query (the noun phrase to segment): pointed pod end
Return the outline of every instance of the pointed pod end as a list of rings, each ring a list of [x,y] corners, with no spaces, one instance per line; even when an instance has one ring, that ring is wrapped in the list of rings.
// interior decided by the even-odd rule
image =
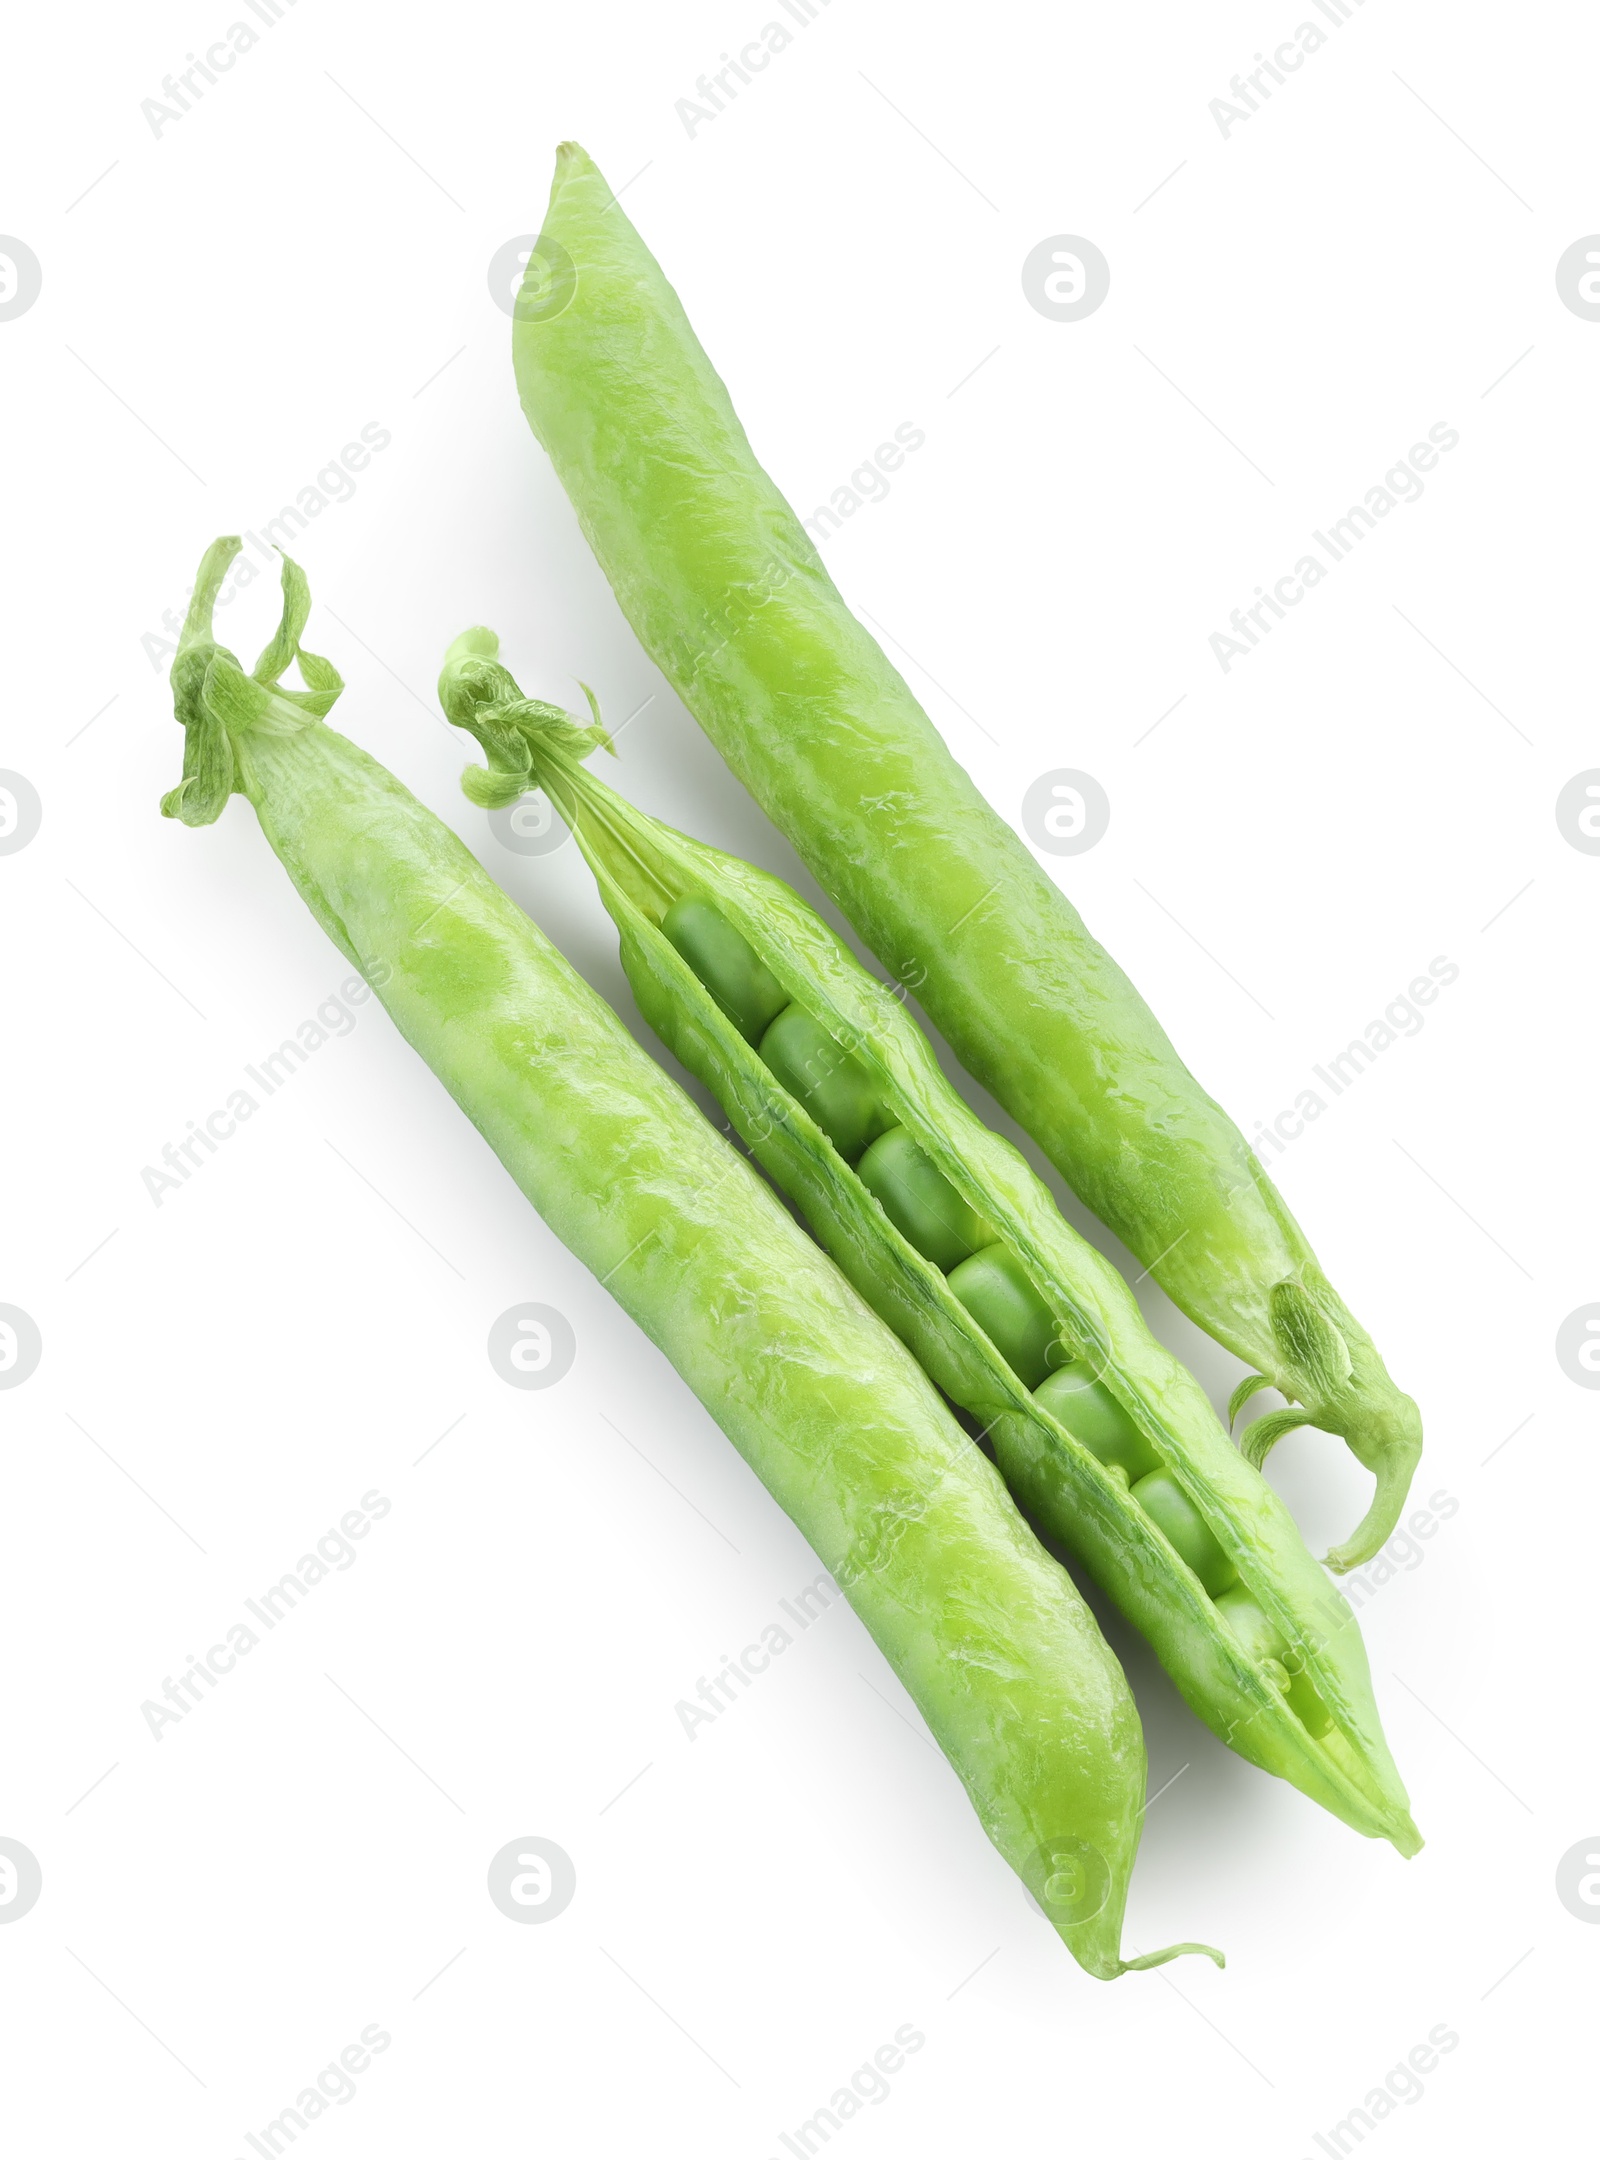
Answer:
[[[563,313],[577,290],[577,266],[605,253],[608,239],[625,238],[632,231],[618,198],[598,164],[580,143],[568,139],[557,146],[549,197],[539,243],[529,261],[529,274],[537,279],[532,289],[526,287],[516,318],[518,324],[544,325]]]
[[[1404,1815],[1388,1833],[1390,1841],[1403,1858],[1412,1858],[1423,1849],[1425,1841],[1409,1815]]]
[[[548,239],[548,228],[552,215],[558,215],[562,197],[567,190],[576,189],[583,198],[589,188],[597,186],[609,197],[609,190],[595,162],[580,144],[572,140],[565,140],[557,146],[548,210],[546,214],[547,233],[541,237]]]

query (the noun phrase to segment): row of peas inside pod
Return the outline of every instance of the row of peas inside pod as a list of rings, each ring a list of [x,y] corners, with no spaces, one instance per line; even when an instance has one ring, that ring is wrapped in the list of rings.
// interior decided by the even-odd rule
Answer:
[[[875,1198],[901,1237],[946,1277],[951,1291],[1034,1398],[1130,1492],[1209,1595],[1249,1654],[1262,1665],[1314,1739],[1331,1729],[1329,1715],[1304,1672],[1290,1673],[1288,1648],[1271,1620],[1247,1589],[1199,1511],[1108,1386],[1063,1347],[1056,1318],[1016,1255],[942,1173],[882,1100],[870,1071],[789,996],[743,935],[707,900],[690,896],[672,904],[660,929],[787,1092],[799,1102]]]

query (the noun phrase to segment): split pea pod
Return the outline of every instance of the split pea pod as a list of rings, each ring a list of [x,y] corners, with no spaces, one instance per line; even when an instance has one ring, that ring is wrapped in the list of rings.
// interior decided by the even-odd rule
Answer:
[[[904,1006],[781,881],[646,817],[583,767],[598,738],[550,706],[525,701],[481,629],[456,641],[439,686],[447,715],[483,743],[489,763],[463,775],[471,799],[495,807],[541,785],[575,834],[620,934],[623,963],[640,1008],[667,1046],[713,1093],[739,1135],[869,1303],[906,1342],[932,1380],[988,1434],[1007,1484],[1038,1528],[1076,1556],[1151,1643],[1191,1706],[1229,1746],[1295,1785],[1356,1829],[1413,1853],[1421,1844],[1379,1724],[1357,1620],[1307,1551],[1282,1501],[1232,1446],[1193,1376],[1152,1338],[1122,1277],[1063,1220],[1048,1192],[1015,1149],[984,1126],[951,1087]]]
[[[921,1003],[961,1058],[1188,1315],[1256,1370],[1236,1390],[1232,1412],[1269,1384],[1299,1407],[1255,1419],[1241,1443],[1256,1466],[1283,1432],[1307,1423],[1340,1435],[1377,1480],[1368,1515],[1328,1562],[1341,1569],[1370,1558],[1396,1525],[1421,1448],[1420,1416],[1318,1265],[1310,1244],[1228,1114],[1201,1088],[1136,990],[1017,836],[978,793],[873,637],[851,614],[790,507],[758,462],[728,397],[666,278],[584,151],[562,144],[542,237],[532,252],[512,334],[520,398],[633,629],[705,732],[893,976],[917,969]]]
[[[329,663],[299,649],[310,600],[301,573],[284,563],[284,621],[252,675],[211,637],[214,598],[240,541],[217,541],[203,562],[172,670],[177,715],[185,729],[184,778],[161,807],[190,825],[215,821],[233,790],[244,794],[303,899],[556,1233],[662,1350],[815,1549],[903,1682],[963,1783],[989,1837],[1024,1879],[1079,1962],[1102,1979],[1203,1946],[1185,1944],[1124,1962],[1118,1942],[1146,1793],[1143,1736],[1123,1675],[1070,1579],[1024,1523],[990,1463],[959,1428],[917,1365],[754,1173],[435,815],[362,750],[323,723],[341,683]],[[305,691],[285,690],[278,679],[297,656]]]

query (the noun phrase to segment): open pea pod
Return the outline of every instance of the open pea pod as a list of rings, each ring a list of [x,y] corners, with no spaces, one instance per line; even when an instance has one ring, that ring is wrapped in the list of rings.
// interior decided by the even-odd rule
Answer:
[[[620,934],[622,959],[640,1009],[670,1049],[713,1093],[740,1137],[853,1283],[950,1399],[983,1427],[1007,1483],[1032,1522],[1074,1555],[1152,1645],[1193,1710],[1241,1756],[1286,1779],[1363,1834],[1387,1838],[1409,1856],[1421,1843],[1379,1722],[1356,1616],[1308,1552],[1285,1505],[1230,1443],[1197,1381],[1147,1330],[1124,1278],[1068,1225],[1018,1150],[986,1128],[951,1087],[898,995],[863,969],[828,926],[780,880],[671,829],[633,808],[580,763],[606,737],[520,695],[488,631],[470,631],[451,648],[439,689],[448,717],[477,736],[490,761],[463,774],[468,795],[491,807],[541,786],[574,832]]]

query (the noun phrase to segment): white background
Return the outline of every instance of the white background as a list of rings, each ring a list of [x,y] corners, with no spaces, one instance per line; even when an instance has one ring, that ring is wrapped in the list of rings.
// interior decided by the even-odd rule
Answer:
[[[1556,1364],[1557,1325],[1599,1294],[1590,1154],[1593,860],[1560,837],[1554,797],[1596,752],[1593,622],[1599,332],[1557,297],[1556,259],[1597,227],[1590,16],[1371,0],[1337,33],[1305,5],[959,11],[837,0],[692,139],[674,106],[779,6],[394,9],[303,0],[158,137],[139,105],[247,9],[218,1],[45,16],[13,29],[1,225],[40,258],[42,297],[0,330],[6,433],[7,766],[42,798],[38,838],[4,859],[8,1170],[1,1296],[37,1321],[44,1358],[4,1405],[6,1723],[0,1826],[41,1860],[41,1901],[0,1937],[5,2100],[18,2153],[232,2157],[374,2021],[393,2042],[294,2148],[351,2155],[676,2153],[764,2160],[903,2024],[926,2040],[829,2153],[1119,2150],[1300,2159],[1438,2025],[1459,2042],[1364,2142],[1387,2157],[1549,2143],[1587,2099],[1597,1932],[1562,1908],[1557,1862],[1599,1829],[1589,1643],[1593,1402]],[[1330,1273],[1424,1407],[1438,1526],[1362,1607],[1385,1722],[1429,1844],[1406,1864],[1219,1748],[1114,1621],[1148,1734],[1153,1792],[1127,1937],[1217,1941],[1230,1961],[1092,1983],[1029,1908],[862,1630],[841,1604],[692,1744],[673,1708],[815,1572],[809,1553],[674,1374],[552,1237],[373,1005],[158,1208],[140,1176],[347,976],[238,803],[199,834],[157,817],[181,760],[165,679],[146,652],[212,536],[270,518],[371,421],[393,441],[299,544],[316,600],[310,640],[349,680],[336,719],[446,818],[632,1024],[609,927],[576,854],[508,855],[456,788],[465,750],[431,702],[442,648],[469,621],[495,624],[528,691],[632,714],[617,778],[647,808],[808,883],[635,645],[518,410],[489,258],[540,221],[555,142],[582,139],[665,264],[776,480],[808,512],[907,419],[928,441],[825,552],[976,779],[1009,817],[1042,770],[1086,768],[1111,796],[1109,835],[1054,872],[1244,1129],[1274,1115],[1437,954],[1460,980],[1275,1166]],[[1441,420],[1460,445],[1268,639],[1224,675],[1207,640]],[[158,1743],[139,1708],[374,1487],[393,1509],[331,1578]],[[1331,1438],[1300,1433],[1271,1466],[1319,1552],[1360,1513],[1367,1480]],[[549,1394],[508,1389],[484,1354],[494,1317],[530,1298],[570,1317],[577,1364]],[[1111,261],[1110,299],[1084,323],[1046,321],[1023,298],[1023,257],[1057,233],[1088,235]],[[484,1892],[490,1856],[532,1834],[573,1856],[578,1894],[548,1926],[513,1926]],[[1207,104],[1307,18],[1328,42],[1225,139]],[[1223,1399],[1238,1370],[1145,1285],[1151,1319]],[[223,632],[250,658],[275,612],[263,578]]]

